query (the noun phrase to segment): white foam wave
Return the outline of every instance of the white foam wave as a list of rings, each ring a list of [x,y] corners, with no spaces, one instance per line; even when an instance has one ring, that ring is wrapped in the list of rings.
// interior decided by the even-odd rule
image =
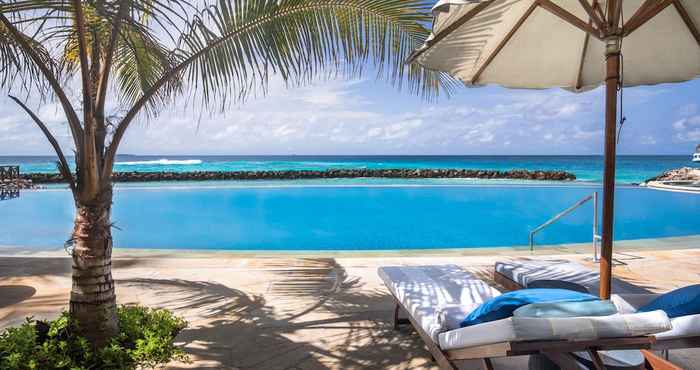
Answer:
[[[194,159],[183,160],[179,160],[159,159],[160,160],[136,161],[116,162],[116,165],[176,165],[195,165],[202,164],[202,160]]]

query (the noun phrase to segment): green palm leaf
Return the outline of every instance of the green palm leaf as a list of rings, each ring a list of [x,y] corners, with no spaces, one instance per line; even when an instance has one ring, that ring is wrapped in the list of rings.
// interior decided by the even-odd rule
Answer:
[[[149,116],[155,115],[182,94],[201,99],[205,108],[224,108],[231,102],[242,102],[253,93],[265,94],[272,76],[282,79],[287,86],[294,87],[319,79],[360,77],[370,69],[378,79],[430,100],[449,91],[458,84],[446,74],[430,71],[404,61],[411,51],[423,44],[430,32],[424,26],[431,21],[430,6],[423,0],[215,0],[211,3],[193,3],[183,0],[89,0],[80,2],[80,13],[75,11],[76,1],[56,0],[11,0],[0,2],[0,8],[29,39],[31,46],[57,78],[62,81],[91,76],[92,99],[100,99],[96,93],[101,75],[114,76],[106,80],[124,115],[109,133],[101,135],[98,141],[111,138],[111,146],[97,144],[98,157],[104,159],[104,170],[107,175],[119,143],[126,129],[138,114],[145,111]],[[44,81],[22,48],[0,28],[0,86],[8,88],[13,80],[23,83]],[[82,14],[84,45],[91,66],[79,77],[80,63],[79,31],[75,21],[77,14]],[[81,145],[81,124],[74,113],[70,117],[77,147]],[[98,125],[103,124],[105,112],[96,112]],[[56,92],[58,83],[52,82],[51,86]],[[102,69],[106,62],[109,75]],[[65,109],[67,99],[61,96]]]
[[[379,78],[427,98],[434,97],[442,91],[449,92],[455,83],[448,76],[403,63],[406,56],[423,43],[428,34],[423,25],[431,19],[430,10],[422,0],[302,0],[230,1],[220,0],[217,5],[205,9],[192,23],[192,30],[183,36],[176,52],[185,62],[185,79],[190,87],[195,87],[201,92],[206,103],[226,101],[230,97],[242,101],[255,88],[265,91],[270,75],[280,75],[289,85],[294,86],[308,82],[315,77],[358,77],[368,64],[373,65]]]
[[[0,86],[18,89],[26,93],[37,92],[43,96],[48,92],[45,81],[41,76],[39,69],[25,49],[22,48],[19,42],[15,39],[4,25],[0,23]],[[53,71],[57,71],[58,67],[52,58],[48,50],[44,48],[41,43],[28,36],[23,39],[36,51],[39,58]]]

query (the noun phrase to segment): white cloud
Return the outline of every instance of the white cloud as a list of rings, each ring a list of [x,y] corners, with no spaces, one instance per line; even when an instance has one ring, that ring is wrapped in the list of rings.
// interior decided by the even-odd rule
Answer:
[[[555,116],[558,117],[563,117],[570,116],[574,114],[579,111],[580,108],[578,104],[565,104],[556,112]]]
[[[697,116],[693,116],[681,119],[673,123],[672,126],[676,133],[674,137],[677,141],[684,142],[695,142],[700,141],[700,115],[695,115]]]
[[[495,138],[494,134],[490,132],[485,132],[487,133],[483,133],[481,137],[478,140],[483,143],[489,143],[493,142],[494,138]]]
[[[694,103],[688,103],[690,104],[683,105],[679,110],[679,114],[682,116],[690,116],[695,114],[698,113],[699,109],[698,104]]]
[[[683,133],[679,133],[675,136],[679,141],[686,142],[696,142],[700,141],[700,127],[689,130]]]
[[[534,154],[557,153],[582,154],[601,153],[602,129],[601,90],[581,94],[573,94],[557,90],[537,91],[519,91],[487,88],[465,90],[462,96],[429,104],[367,81],[321,83],[307,87],[287,90],[282,84],[272,81],[268,96],[253,99],[241,106],[236,106],[222,112],[197,116],[202,107],[179,102],[150,123],[139,122],[132,125],[120,149],[120,153],[143,154],[470,154]],[[0,154],[49,154],[51,149],[39,131],[24,114],[5,99],[0,98]],[[56,134],[66,151],[70,152],[70,135],[59,107],[54,104],[41,105],[35,102],[33,106]],[[691,116],[681,116],[665,140],[692,140],[698,135]],[[661,145],[649,131],[626,142],[638,145]],[[634,135],[634,129],[624,131],[626,135]],[[646,91],[638,96],[654,95]]]
[[[343,107],[366,106],[372,104],[360,94],[355,94],[357,85],[364,81],[360,80],[358,81],[341,82],[335,81],[331,81],[324,83],[317,83],[307,87],[298,88],[289,96],[295,97],[303,104],[310,104],[318,108],[325,109]]]
[[[683,119],[677,121],[672,124],[672,127],[676,130],[678,131],[683,130],[685,129],[685,125],[687,121],[687,118],[683,118]]]
[[[494,142],[497,134],[500,136],[505,137],[498,129],[504,125],[504,121],[491,118],[484,121],[469,125],[469,129],[462,137],[467,142],[477,142],[487,144]]]
[[[422,121],[417,119],[414,119],[406,121],[391,124],[383,129],[384,133],[383,138],[387,140],[392,140],[405,137],[409,135],[412,131],[422,125]]]
[[[581,139],[585,140],[597,138],[602,138],[603,136],[603,130],[599,129],[590,130],[586,130],[582,129],[579,125],[575,125],[574,128],[573,133],[573,137],[576,139]]]
[[[645,136],[642,136],[640,139],[640,143],[644,145],[655,145],[657,144],[657,140],[653,136],[649,135]]]

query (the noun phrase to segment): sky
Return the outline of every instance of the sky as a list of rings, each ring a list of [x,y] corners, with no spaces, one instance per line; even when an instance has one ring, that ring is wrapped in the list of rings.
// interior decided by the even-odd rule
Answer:
[[[181,99],[155,119],[143,120],[133,123],[120,147],[120,154],[155,155],[508,155],[595,155],[603,153],[603,91],[599,89],[577,95],[563,90],[515,90],[493,87],[459,89],[454,96],[429,102],[400,91],[386,83],[369,79],[320,82],[302,88],[288,89],[281,84],[273,82],[268,95],[251,99],[242,105],[230,107],[223,112],[204,112]],[[624,89],[624,112],[627,119],[622,131],[618,154],[690,154],[700,142],[700,80],[690,82]],[[40,131],[25,113],[5,97],[0,97],[0,155],[52,155],[52,149]],[[54,132],[66,153],[72,152],[68,130],[63,113],[57,104],[42,104],[30,98],[28,103]]]

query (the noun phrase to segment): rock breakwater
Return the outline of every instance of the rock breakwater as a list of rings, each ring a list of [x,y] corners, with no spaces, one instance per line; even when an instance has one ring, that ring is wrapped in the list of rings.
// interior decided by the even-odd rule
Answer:
[[[31,189],[36,189],[37,187],[31,178],[19,178],[15,179],[6,179],[0,180],[0,190],[8,192],[20,190]]]
[[[227,172],[211,171],[181,172],[115,172],[112,179],[116,182],[149,182],[172,181],[202,181],[225,180],[288,180],[311,179],[364,178],[397,178],[402,179],[435,178],[460,178],[493,179],[542,180],[555,181],[569,181],[577,179],[574,174],[563,171],[540,171],[518,170],[502,171],[488,170],[452,169],[332,169],[323,171],[308,170],[272,171],[231,171]],[[34,183],[60,183],[65,182],[60,174],[42,173],[20,175],[23,179],[30,180]]]

